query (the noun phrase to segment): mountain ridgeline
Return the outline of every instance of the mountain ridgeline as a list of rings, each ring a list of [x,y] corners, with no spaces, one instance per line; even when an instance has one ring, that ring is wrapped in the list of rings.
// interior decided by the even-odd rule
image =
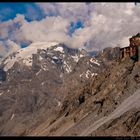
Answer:
[[[136,62],[129,57],[120,59],[120,48],[107,48],[99,52],[91,52],[89,53],[82,49],[73,49],[66,46],[66,45],[55,42],[40,42],[31,44],[28,48],[23,48],[11,54],[1,61],[1,65],[6,73],[6,79],[0,84],[0,135],[32,136],[90,136],[123,135],[140,135],[140,106],[139,102],[140,96],[140,67],[139,62]]]

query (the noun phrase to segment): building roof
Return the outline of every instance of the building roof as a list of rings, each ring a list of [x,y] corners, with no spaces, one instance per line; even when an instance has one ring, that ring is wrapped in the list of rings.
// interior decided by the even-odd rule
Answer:
[[[123,50],[125,48],[130,48],[130,46],[128,46],[120,48],[120,50]]]
[[[134,36],[131,37],[140,37],[140,33],[138,33]]]

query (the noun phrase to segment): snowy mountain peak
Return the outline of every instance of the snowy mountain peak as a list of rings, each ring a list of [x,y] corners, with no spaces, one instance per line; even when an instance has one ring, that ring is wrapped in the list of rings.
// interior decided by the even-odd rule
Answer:
[[[16,62],[22,60],[24,64],[28,65],[26,66],[31,66],[32,64],[32,54],[36,54],[38,49],[46,49],[53,46],[59,45],[59,43],[57,42],[35,42],[37,43],[33,43],[28,46],[29,47],[19,49],[18,51],[13,53],[7,57],[3,60],[4,62],[4,70],[6,71],[11,68],[14,64]]]
[[[55,42],[35,42],[37,43],[32,43],[32,44],[25,48],[20,49],[15,52],[11,54],[3,60],[2,65],[5,71],[7,71],[11,69],[12,68],[16,69],[18,68],[19,71],[23,69],[22,65],[23,66],[26,66],[24,67],[30,70],[33,70],[37,72],[37,76],[40,72],[42,68],[43,71],[49,71],[49,70],[53,71],[55,69],[59,69],[61,76],[61,73],[68,74],[72,72],[75,68],[79,66],[80,67],[78,62],[80,61],[82,57],[85,57],[85,62],[83,63],[87,63],[87,68],[92,69],[92,66],[97,67],[94,65],[100,66],[100,63],[97,62],[99,61],[95,59],[88,55],[88,53],[83,49],[78,49],[70,48],[66,45],[61,43]],[[85,74],[86,78],[87,78],[91,77],[92,73],[94,73],[95,72],[91,70],[89,74],[89,72]],[[79,75],[82,73],[85,68],[82,68],[82,70],[77,70],[79,71]],[[14,68],[14,64],[17,62],[18,66],[17,68],[17,64]]]

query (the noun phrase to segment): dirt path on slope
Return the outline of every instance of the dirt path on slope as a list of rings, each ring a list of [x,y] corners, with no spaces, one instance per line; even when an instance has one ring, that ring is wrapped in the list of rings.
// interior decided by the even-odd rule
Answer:
[[[121,103],[109,116],[102,117],[102,118],[98,120],[83,131],[80,135],[81,136],[86,136],[90,134],[104,124],[112,119],[115,119],[119,117],[123,114],[131,109],[136,108],[140,108],[140,90],[137,90],[134,94],[130,96]]]

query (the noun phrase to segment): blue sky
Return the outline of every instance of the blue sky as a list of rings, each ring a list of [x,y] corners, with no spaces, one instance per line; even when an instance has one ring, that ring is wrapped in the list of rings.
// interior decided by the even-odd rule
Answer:
[[[71,22],[69,29],[69,34],[71,37],[72,33],[74,33],[75,30],[79,28],[84,28],[83,22],[80,21],[82,20],[78,20],[75,22]]]
[[[13,19],[16,15],[17,14],[24,14],[26,19],[29,21],[35,20],[39,20],[43,18],[44,16],[43,12],[35,3],[29,2],[1,2],[0,5],[0,21],[5,21],[11,19]]]
[[[44,18],[46,16],[55,16],[56,13],[52,13],[50,12],[49,14],[45,14],[41,8],[39,6],[32,2],[3,2],[1,3],[0,4],[0,22],[6,21],[10,19],[14,19],[16,16],[16,14],[21,14],[25,15],[25,19],[29,22],[35,20],[40,20]],[[74,31],[79,28],[83,28],[83,21],[82,23],[80,19],[79,19],[75,22],[71,22],[69,29],[68,35],[69,33],[70,37]]]

